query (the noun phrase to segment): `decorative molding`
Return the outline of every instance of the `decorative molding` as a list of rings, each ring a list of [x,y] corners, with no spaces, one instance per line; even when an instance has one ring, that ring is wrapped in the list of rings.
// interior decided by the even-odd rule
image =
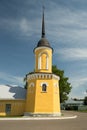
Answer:
[[[35,48],[34,52],[35,50],[35,54],[37,50],[44,49],[52,50],[52,48],[46,47],[42,47],[44,46]]]
[[[60,80],[60,77],[53,74],[49,74],[48,72],[48,74],[42,73],[35,73],[33,74],[28,74],[27,76],[27,80],[38,79],[55,79]]]
[[[29,85],[29,87],[34,87],[34,83],[32,81]]]

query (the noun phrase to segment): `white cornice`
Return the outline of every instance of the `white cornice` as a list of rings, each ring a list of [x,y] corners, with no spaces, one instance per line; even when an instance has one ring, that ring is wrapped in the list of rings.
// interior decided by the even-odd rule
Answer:
[[[43,47],[39,47],[35,48],[34,52],[38,51],[36,50],[45,49],[52,50],[52,48],[41,46]]]
[[[51,74],[47,73],[49,74],[45,73],[47,74],[43,73],[36,73],[32,74],[28,74],[27,76],[27,80],[38,79],[52,79],[50,78],[60,80],[60,77],[54,74]]]

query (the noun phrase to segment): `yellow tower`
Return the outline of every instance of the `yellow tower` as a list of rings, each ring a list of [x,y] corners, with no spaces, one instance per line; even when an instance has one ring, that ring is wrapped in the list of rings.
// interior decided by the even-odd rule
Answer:
[[[26,105],[25,111],[25,115],[31,115],[35,116],[42,115],[47,115],[56,116],[61,115],[60,110],[60,106],[59,89],[59,77],[52,73],[52,56],[53,50],[49,43],[45,37],[45,32],[44,15],[44,11],[43,9],[42,26],[42,36],[37,45],[35,49],[34,48],[35,60],[35,72],[26,75],[27,90]]]

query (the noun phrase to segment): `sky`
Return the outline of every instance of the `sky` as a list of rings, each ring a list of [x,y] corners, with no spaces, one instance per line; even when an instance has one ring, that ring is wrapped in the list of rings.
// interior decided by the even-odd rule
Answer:
[[[28,72],[32,72],[34,69],[35,59],[33,51],[41,37],[42,15],[42,7],[44,2],[45,10],[45,25],[46,37],[53,48],[54,49],[53,58],[53,65],[57,65],[58,69],[64,70],[65,77],[69,77],[69,82],[70,82],[72,86],[72,90],[70,94],[69,95],[70,98],[84,98],[87,94],[86,92],[87,88],[87,0],[31,0],[0,0],[0,84],[16,84],[23,87],[24,85],[23,79]]]

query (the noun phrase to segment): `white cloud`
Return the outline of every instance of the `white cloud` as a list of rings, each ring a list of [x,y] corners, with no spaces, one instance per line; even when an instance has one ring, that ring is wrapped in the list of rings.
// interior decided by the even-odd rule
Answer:
[[[76,10],[74,11],[67,9],[69,8],[63,8],[61,7],[57,8],[53,8],[55,9],[51,11],[46,15],[48,16],[47,21],[47,28],[48,36],[50,35],[56,42],[57,45],[60,39],[62,43],[65,43],[69,45],[75,46],[77,45],[81,45],[81,46],[85,44],[86,46],[87,40],[87,23],[86,25],[87,21],[87,12],[83,10],[84,11],[78,10],[80,11]]]
[[[72,60],[86,60],[87,58],[87,49],[85,48],[80,49],[82,48],[64,48],[62,49],[55,49],[55,53],[59,55],[61,55],[59,56],[63,58],[61,59]]]
[[[0,19],[0,27],[8,31],[8,32],[12,32],[13,34],[18,36],[18,37],[22,36],[22,38],[27,37],[34,35],[36,34],[34,33],[39,33],[40,28],[39,30],[40,26],[39,25],[39,19],[37,19],[34,21],[35,20],[31,20],[28,18],[23,17],[20,19],[8,19],[10,18],[6,19],[4,18]]]
[[[38,20],[37,18],[35,21],[32,21],[26,18],[23,18],[19,21],[18,26],[19,30],[23,36],[24,34],[25,38],[27,36],[31,36],[35,34],[37,32],[39,32],[39,29],[37,29],[38,27],[38,23],[39,25]],[[36,24],[37,22],[37,26]]]
[[[12,83],[15,84],[20,85],[18,84],[23,84],[23,77],[15,76],[2,72],[0,72],[0,80],[2,81],[3,80],[8,82],[12,84]]]
[[[83,92],[84,96],[87,96],[87,92],[85,91]]]
[[[84,85],[84,88],[86,83],[87,85],[87,77],[81,76],[74,76],[73,78],[73,75],[71,79],[70,77],[70,81],[73,87],[74,88],[83,87]]]
[[[22,31],[23,32],[27,33],[29,30],[29,23],[24,17],[20,22],[19,24]]]
[[[87,77],[81,76],[83,75],[79,76],[78,75],[76,76],[72,76],[72,78],[70,78],[70,80],[72,87],[71,93],[69,95],[70,99],[71,97],[74,98],[83,98],[87,95],[86,91],[87,89],[86,85],[87,87]]]
[[[58,41],[60,38],[61,40],[61,41],[65,42],[69,41],[71,45],[74,42],[78,44],[82,43],[82,41],[86,41],[87,43],[87,35],[86,37],[87,31],[87,25],[86,23],[87,19],[87,15],[86,11],[73,11],[68,8],[64,8],[61,6],[56,5],[56,8],[55,6],[55,2],[51,2],[51,5],[52,9],[47,11],[45,11],[45,17],[46,29],[46,33],[54,39]],[[41,27],[41,18],[43,17],[37,17],[37,19],[33,17],[36,16],[36,14],[32,15],[32,17],[30,13],[29,14],[29,18],[27,15],[26,17],[22,16],[21,17],[20,19],[12,19],[10,18],[6,19],[4,18],[0,19],[0,25],[4,27],[2,28],[7,28],[9,30],[15,31],[19,36],[22,35],[26,37],[26,36],[30,36],[36,34],[34,33],[42,32],[40,31]],[[30,11],[28,9],[26,13]]]

